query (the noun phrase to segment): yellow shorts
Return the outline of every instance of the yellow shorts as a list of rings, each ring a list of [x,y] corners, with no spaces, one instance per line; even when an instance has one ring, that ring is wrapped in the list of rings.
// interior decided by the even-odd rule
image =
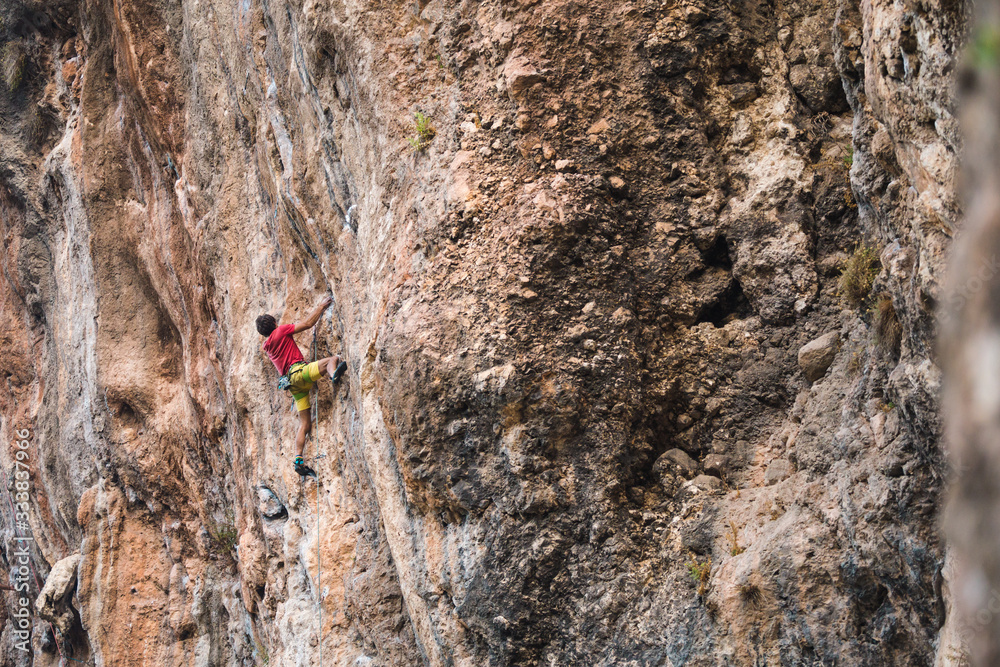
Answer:
[[[300,362],[293,365],[288,374],[291,385],[290,389],[298,412],[310,410],[309,392],[316,380],[320,379],[321,375],[318,363],[314,362],[307,364]]]

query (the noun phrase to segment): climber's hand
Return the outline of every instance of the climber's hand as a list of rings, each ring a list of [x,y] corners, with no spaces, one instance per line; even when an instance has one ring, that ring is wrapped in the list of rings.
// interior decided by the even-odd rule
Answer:
[[[311,328],[316,325],[325,310],[329,307],[333,300],[329,295],[321,301],[309,317],[308,319],[295,325],[294,334]]]

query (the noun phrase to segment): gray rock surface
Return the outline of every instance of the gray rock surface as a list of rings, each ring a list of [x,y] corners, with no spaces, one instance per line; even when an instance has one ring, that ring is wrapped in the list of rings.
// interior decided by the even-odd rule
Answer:
[[[698,469],[698,463],[682,450],[676,448],[667,451],[654,463],[654,470],[658,471],[661,475],[667,472],[674,472],[688,478],[694,476]]]
[[[263,486],[257,489],[260,512],[265,519],[272,520],[280,520],[288,517],[288,513],[286,507],[281,502],[271,489]]]
[[[700,491],[713,493],[714,492],[720,492],[725,488],[721,479],[715,476],[702,474],[695,477],[690,481],[690,486]]]
[[[811,341],[799,349],[797,357],[799,365],[808,381],[814,382],[822,377],[833,362],[839,348],[840,337],[838,332],[831,332]]]
[[[77,552],[59,561],[52,567],[36,600],[34,605],[36,613],[42,618],[52,623],[62,635],[68,635],[74,632],[79,624],[70,598],[75,589],[77,580],[77,569],[81,556]]]
[[[729,472],[729,457],[721,454],[709,454],[703,461],[702,467],[706,473],[721,478]]]
[[[772,485],[789,478],[793,472],[792,464],[786,459],[775,459],[769,463],[766,469],[764,478],[765,484]]]

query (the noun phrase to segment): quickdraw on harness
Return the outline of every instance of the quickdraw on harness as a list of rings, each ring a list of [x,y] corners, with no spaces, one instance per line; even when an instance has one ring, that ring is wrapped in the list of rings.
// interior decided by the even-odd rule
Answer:
[[[290,376],[300,367],[305,365],[304,361],[293,363],[289,368],[286,374],[280,377],[278,383],[278,388],[281,390],[291,390],[292,386]]]

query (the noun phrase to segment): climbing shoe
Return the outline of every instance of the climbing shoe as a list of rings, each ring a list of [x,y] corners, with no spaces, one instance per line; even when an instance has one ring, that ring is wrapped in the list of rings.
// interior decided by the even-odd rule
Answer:
[[[331,381],[336,384],[347,369],[347,365],[345,361],[341,361],[338,365],[335,371],[331,377]]]
[[[302,457],[296,457],[293,463],[295,472],[302,477],[311,476],[309,477],[317,478],[315,471],[310,467],[305,465]]]

